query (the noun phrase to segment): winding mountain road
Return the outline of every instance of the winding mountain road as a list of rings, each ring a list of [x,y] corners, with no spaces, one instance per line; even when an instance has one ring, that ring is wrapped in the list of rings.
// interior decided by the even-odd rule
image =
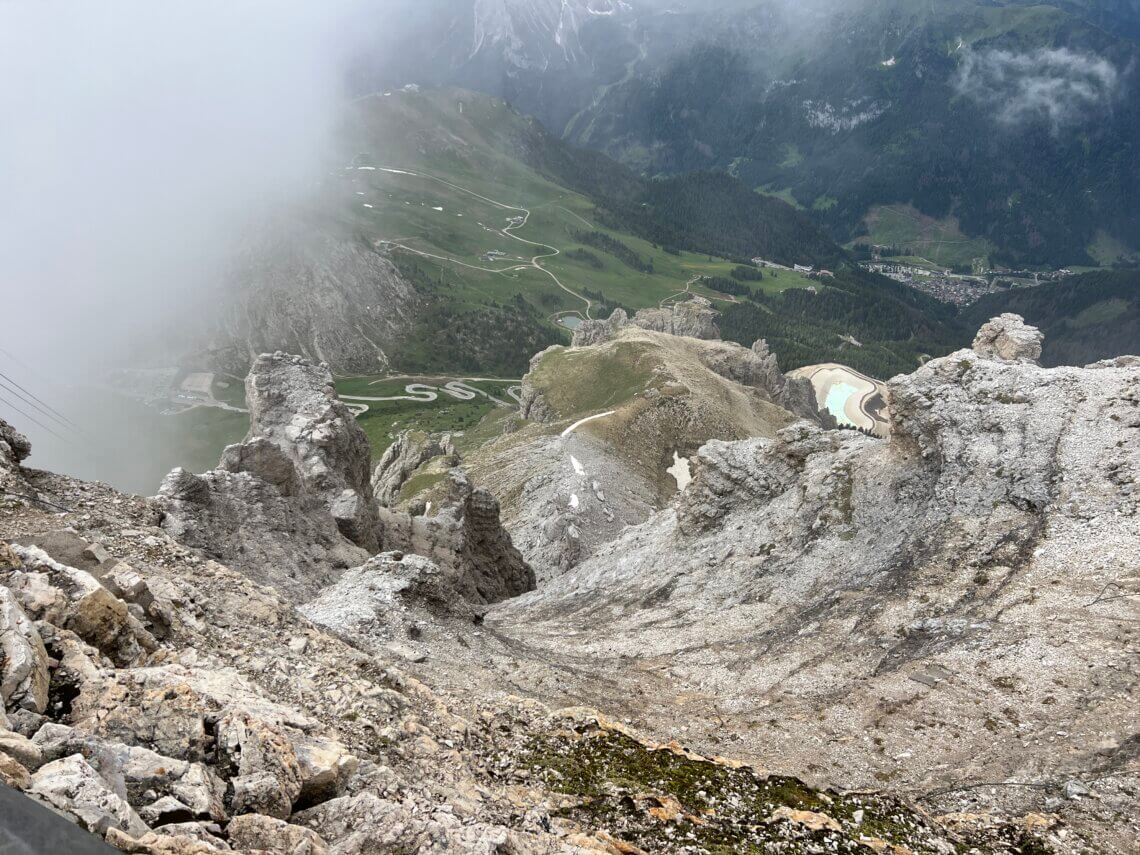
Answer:
[[[528,240],[514,233],[527,225],[531,215],[530,209],[501,202],[480,194],[441,178],[425,173],[388,167],[356,167],[363,171],[376,171],[396,175],[408,176],[436,182],[455,191],[466,194],[503,210],[520,212],[523,216],[512,218],[512,223],[502,229],[501,233],[524,244],[550,251],[533,256],[529,264],[519,265],[500,269],[480,267],[448,257],[428,253],[409,246],[401,241],[406,239],[387,241],[389,245],[420,256],[450,262],[470,269],[499,274],[532,269],[537,270],[550,277],[559,288],[585,304],[585,315],[588,320],[594,302],[565,285],[556,274],[541,265],[541,261],[561,255],[561,250],[553,246]]]

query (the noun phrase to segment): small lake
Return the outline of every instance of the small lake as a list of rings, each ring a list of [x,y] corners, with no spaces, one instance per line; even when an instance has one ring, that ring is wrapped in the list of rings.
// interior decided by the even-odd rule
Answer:
[[[567,328],[573,330],[579,326],[581,322],[581,318],[574,316],[566,316],[559,318],[558,323]]]
[[[858,394],[858,389],[852,385],[841,381],[831,386],[827,395],[825,405],[829,413],[834,416],[839,423],[846,425],[855,426],[845,411],[846,404],[852,395]]]

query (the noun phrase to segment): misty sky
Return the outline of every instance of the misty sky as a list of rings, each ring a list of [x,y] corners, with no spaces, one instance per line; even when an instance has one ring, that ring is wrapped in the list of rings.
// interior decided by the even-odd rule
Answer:
[[[5,316],[0,371],[81,421],[89,414],[67,385],[86,382],[87,370],[120,357],[137,338],[168,338],[217,282],[236,234],[244,227],[309,193],[328,165],[329,136],[345,94],[345,74],[364,22],[374,21],[378,0],[195,0],[189,3],[166,0],[0,0],[0,269]],[[56,439],[0,401],[0,412],[32,437],[41,465]],[[104,449],[69,435],[74,457],[97,457]],[[0,388],[0,397],[18,404],[11,391]]]

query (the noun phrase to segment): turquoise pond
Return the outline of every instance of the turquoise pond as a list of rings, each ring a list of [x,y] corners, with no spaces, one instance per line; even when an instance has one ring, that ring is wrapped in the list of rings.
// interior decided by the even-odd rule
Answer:
[[[845,412],[846,404],[852,395],[858,394],[858,389],[850,384],[840,382],[833,385],[828,392],[825,404],[826,408],[841,424],[850,425],[854,424]]]

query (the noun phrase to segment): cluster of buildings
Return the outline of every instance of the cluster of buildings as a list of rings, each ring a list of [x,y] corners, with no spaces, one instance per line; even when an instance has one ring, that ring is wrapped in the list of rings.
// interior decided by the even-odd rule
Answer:
[[[984,275],[961,275],[946,271],[931,270],[907,264],[878,261],[863,264],[865,269],[878,273],[928,294],[941,301],[961,306],[968,305],[984,295],[1003,290],[997,278],[989,278]],[[1006,282],[1006,288],[1010,287],[1010,283]]]

